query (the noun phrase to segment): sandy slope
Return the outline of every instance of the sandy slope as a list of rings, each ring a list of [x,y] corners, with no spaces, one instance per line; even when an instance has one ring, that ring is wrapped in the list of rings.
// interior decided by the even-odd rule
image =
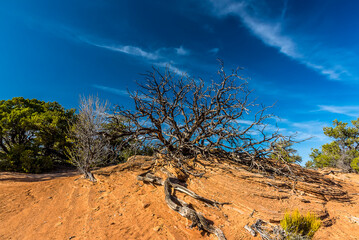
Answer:
[[[186,228],[190,223],[165,205],[163,188],[141,183],[136,180],[136,176],[144,170],[131,170],[117,171],[119,167],[111,167],[97,171],[98,182],[94,184],[73,173],[61,174],[33,175],[6,173],[0,173],[0,239],[217,239],[212,235],[208,235],[197,230]],[[224,202],[231,202],[220,210],[210,207],[187,196],[177,195],[182,199],[193,204],[194,208],[203,213],[205,217],[213,221],[215,225],[221,228],[228,239],[251,239],[250,235],[242,226],[254,222],[258,218],[275,223],[281,219],[286,209],[291,210],[297,208],[302,212],[311,211],[323,216],[326,227],[322,227],[315,236],[315,239],[359,239],[359,223],[351,222],[350,217],[359,217],[359,176],[351,174],[332,174],[328,176],[341,183],[342,189],[348,191],[349,202],[344,202],[331,200],[327,201],[320,198],[297,191],[278,189],[267,184],[268,179],[256,174],[250,173],[244,170],[226,168],[228,169],[210,171],[207,178],[193,178],[188,180],[188,188],[205,197]],[[255,208],[254,215],[250,216]]]

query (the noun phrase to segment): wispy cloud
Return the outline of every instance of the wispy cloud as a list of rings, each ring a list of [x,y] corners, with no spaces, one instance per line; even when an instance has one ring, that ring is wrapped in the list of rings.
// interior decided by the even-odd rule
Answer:
[[[219,48],[213,48],[208,51],[210,54],[216,55],[219,51]]]
[[[127,90],[123,90],[115,88],[105,86],[94,84],[93,83],[92,87],[108,92],[118,95],[123,96],[129,96],[129,94]]]
[[[308,121],[304,121],[300,122],[292,121],[288,119],[278,119],[277,122],[278,128],[282,134],[289,136],[295,136],[296,140],[300,141],[302,140],[311,139],[317,141],[325,141],[329,139],[323,134],[323,127],[328,126],[326,122],[314,120]]]
[[[160,58],[159,54],[155,52],[148,52],[140,48],[141,47],[132,46],[124,45],[126,46],[119,45],[115,46],[100,44],[92,42],[87,42],[89,43],[94,46],[95,46],[113,51],[118,52],[124,53],[129,55],[141,57],[145,59],[152,60],[156,60]]]
[[[81,41],[90,45],[108,50],[116,52],[118,52],[137,57],[140,57],[146,60],[157,60],[164,57],[159,54],[160,50],[151,51],[147,51],[138,46],[122,45],[123,44],[108,43],[111,41],[106,40],[91,38],[83,35],[79,35],[78,38]]]
[[[175,74],[182,75],[186,74],[186,71],[179,68],[175,66],[176,64],[174,60],[169,60],[175,58],[169,53],[175,51],[177,55],[185,56],[190,54],[190,50],[185,49],[181,46],[178,48],[163,48],[157,49],[153,51],[147,51],[138,46],[134,46],[115,44],[108,44],[103,41],[99,40],[93,40],[82,36],[79,39],[88,44],[111,51],[123,53],[134,57],[138,57],[143,60],[147,61],[150,64],[160,67],[166,67],[170,70],[174,72]]]
[[[181,46],[177,48],[173,48],[164,47],[156,49],[148,50],[141,46],[128,45],[119,43],[119,42],[89,35],[65,26],[61,25],[42,24],[41,26],[48,31],[52,33],[70,40],[80,43],[84,43],[92,46],[119,53],[128,55],[139,59],[147,63],[155,66],[164,67],[168,67],[172,71],[176,73],[181,75],[186,73],[186,71],[177,67],[176,59],[179,57],[184,57],[190,55],[191,51]],[[106,87],[97,85],[97,89],[101,87],[104,91]]]
[[[191,50],[183,47],[182,45],[178,47],[163,47],[155,49],[152,49],[141,46],[129,45],[123,44],[118,41],[108,39],[104,39],[100,37],[91,35],[64,25],[46,22],[34,19],[26,21],[34,26],[31,26],[34,28],[41,28],[59,37],[61,37],[74,42],[87,44],[94,47],[101,48],[105,50],[116,52],[134,57],[151,65],[161,67],[167,67],[176,74],[181,75],[187,74],[187,70],[179,68],[177,65],[184,61],[185,57],[191,54]],[[111,89],[105,86],[95,85],[100,89],[110,91],[117,94],[121,94],[122,93],[115,90],[117,89]],[[190,62],[194,62],[192,58]]]
[[[178,47],[180,48],[175,48],[176,52],[178,55],[182,55],[185,56],[190,55],[190,50],[186,49],[182,46]]]
[[[172,72],[176,74],[181,76],[185,75],[189,76],[189,74],[185,71],[182,70],[176,67],[172,64],[169,62],[157,62],[153,64],[155,65],[155,66],[167,68]]]
[[[289,124],[295,128],[300,129],[304,129],[312,131],[315,130],[320,129],[321,132],[321,130],[325,124],[325,123],[318,121],[308,121],[304,122],[289,122]]]
[[[288,119],[280,119],[276,122],[280,128],[280,133],[287,136],[293,136],[295,141],[299,141],[300,143],[295,144],[294,147],[298,151],[299,155],[303,157],[304,163],[309,160],[309,156],[312,148],[320,148],[323,144],[332,141],[329,137],[325,136],[323,132],[323,127],[327,126],[330,124],[318,120],[304,121],[300,122],[292,121]]]
[[[318,105],[319,109],[319,111],[324,111],[332,113],[341,114],[353,117],[358,117],[359,115],[359,106],[343,106],[325,105]]]
[[[264,10],[256,5],[256,1],[242,1],[226,0],[222,1],[210,0],[213,14],[218,17],[222,17],[230,15],[238,17],[240,20],[252,33],[266,44],[277,49],[283,54],[301,63],[323,75],[327,76],[329,79],[336,80],[359,79],[353,72],[356,72],[354,64],[359,57],[354,55],[349,51],[343,51],[343,49],[331,49],[324,46],[318,46],[317,42],[304,40],[307,36],[289,34],[286,28],[285,16],[287,12],[287,7],[288,1],[284,1],[283,8],[281,12],[281,16],[277,18],[265,18]]]
[[[239,124],[247,125],[251,125],[253,122],[253,121],[242,119],[237,119],[235,122]]]
[[[288,7],[288,0],[284,0],[283,7],[281,14],[281,19],[280,17],[281,21],[284,21],[285,17]]]
[[[177,48],[165,48],[165,47],[157,49],[153,51],[147,51],[140,47],[139,46],[123,45],[111,43],[105,43],[105,41],[97,40],[92,40],[88,38],[84,37],[79,38],[84,42],[97,47],[102,48],[109,50],[126,54],[133,56],[140,57],[149,60],[153,60],[166,59],[173,52],[180,56],[186,56],[190,55],[191,51],[188,49],[186,49],[182,46],[181,46]]]

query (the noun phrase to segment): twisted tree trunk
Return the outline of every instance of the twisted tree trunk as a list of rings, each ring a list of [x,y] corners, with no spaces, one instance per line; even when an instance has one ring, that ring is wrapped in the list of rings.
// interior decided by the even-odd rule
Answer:
[[[192,224],[189,226],[192,228],[197,226],[199,230],[203,230],[216,235],[219,240],[226,240],[225,236],[220,229],[215,227],[200,213],[195,211],[190,205],[183,201],[177,198],[173,193],[174,189],[175,190],[182,192],[196,199],[216,207],[222,206],[227,203],[222,203],[218,202],[202,197],[183,186],[178,184],[179,180],[175,178],[168,177],[164,182],[162,178],[155,176],[149,172],[145,172],[137,177],[137,179],[144,182],[164,186],[165,198],[166,204],[173,210],[177,212],[182,216],[192,221]]]

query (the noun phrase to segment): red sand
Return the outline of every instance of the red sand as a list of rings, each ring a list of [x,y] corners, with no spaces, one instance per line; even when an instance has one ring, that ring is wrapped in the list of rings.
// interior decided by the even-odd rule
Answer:
[[[0,173],[0,239],[177,239],[217,239],[214,235],[202,233],[196,229],[187,229],[190,222],[168,208],[165,203],[163,187],[157,187],[150,185],[146,185],[136,180],[136,176],[143,171],[139,170],[132,170],[116,171],[117,167],[108,167],[94,172],[99,182],[92,183],[73,173],[63,174],[42,174],[38,175],[9,173]],[[321,215],[330,214],[323,220],[329,227],[321,227],[313,239],[359,239],[359,223],[352,222],[351,217],[359,217],[359,175],[351,174],[339,174],[326,176],[340,182],[351,198],[351,202],[347,203],[332,201],[326,202],[313,196],[296,194],[278,189],[265,184],[267,180],[258,174],[250,173],[244,170],[232,169],[211,171],[205,176],[209,178],[191,178],[187,181],[188,188],[205,197],[222,202],[230,202],[230,205],[224,205],[221,210],[206,206],[205,204],[182,194],[177,195],[188,203],[192,203],[194,208],[204,214],[206,218],[212,220],[215,226],[220,227],[228,239],[260,239],[259,237],[253,238],[243,227],[247,224],[252,224],[259,218],[266,221],[277,222],[282,218],[286,210],[293,210],[297,208],[303,213],[310,211]],[[250,216],[255,208],[254,215]],[[306,203],[302,200],[311,201]],[[111,170],[115,171],[109,174]]]

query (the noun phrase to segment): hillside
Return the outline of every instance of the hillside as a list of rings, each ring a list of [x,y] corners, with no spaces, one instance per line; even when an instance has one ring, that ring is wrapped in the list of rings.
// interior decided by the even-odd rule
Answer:
[[[100,169],[94,172],[98,180],[98,183],[90,183],[75,172],[36,175],[13,173],[0,173],[0,239],[197,239],[217,239],[214,235],[202,233],[196,229],[187,228],[190,222],[175,212],[169,209],[164,200],[163,187],[154,186],[137,181],[136,177],[147,168],[148,159],[134,159],[131,165],[121,165]],[[243,227],[247,224],[253,224],[258,218],[276,225],[287,210],[293,210],[297,208],[302,212],[312,211],[323,219],[323,225],[315,235],[314,239],[359,239],[359,222],[355,222],[359,216],[359,175],[328,172],[305,171],[307,183],[298,182],[290,187],[287,180],[266,178],[257,173],[252,173],[238,167],[222,164],[220,168],[209,168],[206,178],[191,178],[187,180],[188,188],[204,197],[231,204],[225,205],[219,209],[207,206],[201,202],[179,193],[178,197],[189,203],[222,230],[228,239],[260,239],[260,237],[253,238]]]

